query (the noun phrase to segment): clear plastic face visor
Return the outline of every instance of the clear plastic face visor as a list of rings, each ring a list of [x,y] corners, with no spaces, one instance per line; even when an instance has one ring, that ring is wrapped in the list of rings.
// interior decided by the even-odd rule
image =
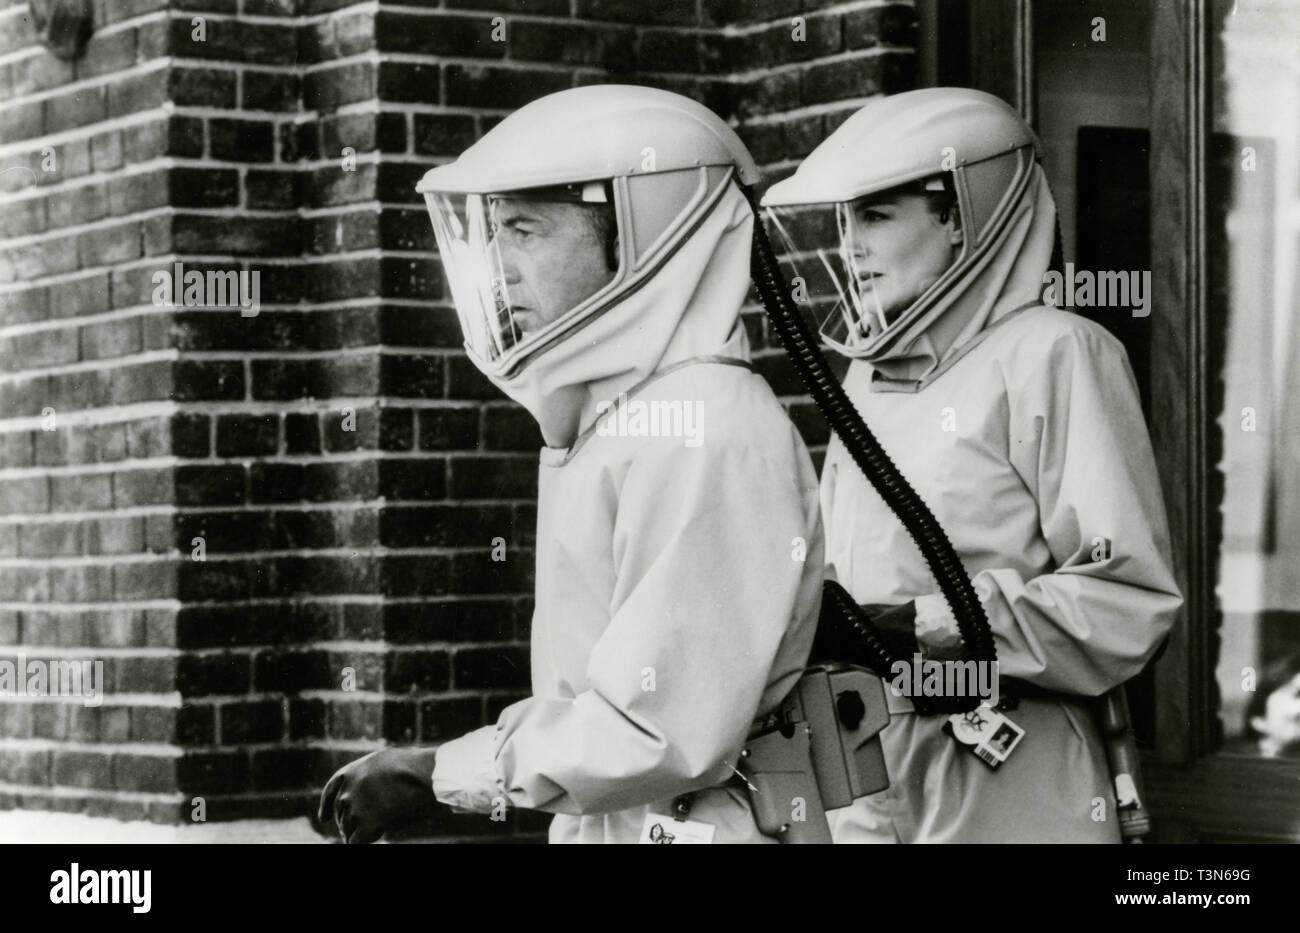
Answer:
[[[432,193],[425,195],[448,291],[456,310],[467,349],[484,362],[495,363],[519,343],[524,333],[516,319],[499,245],[493,235],[490,201],[486,196]]]
[[[891,326],[873,276],[866,271],[861,244],[856,240],[851,203],[838,203],[764,208],[764,219],[797,303],[810,311],[826,344],[846,354],[859,352],[877,340]]]
[[[880,192],[851,201],[764,208],[764,218],[788,279],[794,289],[796,301],[809,308],[826,345],[848,356],[862,356],[903,325],[909,307],[915,307],[915,301],[902,299],[898,276],[886,276],[879,259],[867,248],[863,232],[872,222],[872,213],[880,198],[888,202],[890,192]],[[908,195],[943,191],[945,184],[937,177],[896,189]],[[957,267],[954,263],[939,281],[944,282]]]
[[[424,193],[450,298],[455,307],[467,350],[490,369],[505,369],[563,331],[575,312],[609,289],[617,275],[606,268],[604,252],[597,247],[588,222],[567,206],[607,202],[603,184],[571,186],[573,197],[540,197],[521,192],[495,195]]]

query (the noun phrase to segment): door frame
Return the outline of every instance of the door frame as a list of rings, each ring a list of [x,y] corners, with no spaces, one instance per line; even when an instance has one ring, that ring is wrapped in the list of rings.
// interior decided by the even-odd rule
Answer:
[[[1209,428],[1217,415],[1209,410],[1210,366],[1208,339],[1206,207],[1210,71],[1209,0],[1157,0],[1152,4],[1150,71],[1150,252],[1152,268],[1151,417],[1149,428],[1168,514],[1175,576],[1185,598],[1164,653],[1155,666],[1155,749],[1143,754],[1147,801],[1155,820],[1157,842],[1225,839],[1300,840],[1300,760],[1272,759],[1214,750],[1218,711],[1214,666],[1220,617],[1215,592],[1218,542],[1212,539],[1211,469]],[[1012,103],[1031,124],[1036,124],[1034,40],[1032,33],[1034,0],[982,0],[973,11],[964,3],[916,0],[920,24],[920,72],[923,85],[963,85],[989,91]]]
[[[1209,429],[1218,413],[1209,410],[1209,388],[1218,376],[1210,367],[1207,274],[1207,183],[1212,41],[1208,0],[1162,0],[1153,7],[1151,71],[1151,250],[1153,269],[1152,353],[1160,353],[1160,366],[1153,366],[1153,423],[1150,427],[1169,513],[1176,575],[1186,600],[1165,657],[1157,666],[1157,748],[1146,768],[1149,803],[1160,828],[1160,841],[1210,841],[1220,839],[1300,840],[1300,761],[1219,751],[1214,748],[1218,710],[1215,672],[1220,614],[1215,593],[1219,541],[1213,540],[1211,517],[1220,504],[1211,498],[1209,484],[1212,469]]]

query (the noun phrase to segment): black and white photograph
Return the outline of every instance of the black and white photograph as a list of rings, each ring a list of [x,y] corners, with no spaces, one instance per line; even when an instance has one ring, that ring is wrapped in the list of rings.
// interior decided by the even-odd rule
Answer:
[[[326,872],[345,843],[509,847],[549,844],[1051,844],[1096,873],[1082,884],[1098,904],[1251,905],[1250,856],[1300,835],[1300,0],[0,0],[0,844],[0,857],[44,862],[33,901],[148,913],[167,887],[155,873],[220,845],[235,874],[260,875],[287,843]],[[369,850],[388,865],[423,864],[409,849]]]

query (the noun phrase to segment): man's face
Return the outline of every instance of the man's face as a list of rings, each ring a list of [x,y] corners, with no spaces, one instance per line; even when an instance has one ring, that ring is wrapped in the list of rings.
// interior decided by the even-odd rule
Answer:
[[[499,198],[492,200],[493,248],[499,252],[502,274],[512,309],[515,323],[525,335],[551,322],[601,289],[614,275],[605,263],[605,248],[588,214],[593,209],[575,204]]]
[[[929,209],[925,198],[920,194],[884,192],[859,199],[850,205],[850,264],[863,306],[874,316],[877,305],[888,323],[892,322],[937,280],[955,261],[961,250],[961,232],[957,224],[955,210],[944,224]]]

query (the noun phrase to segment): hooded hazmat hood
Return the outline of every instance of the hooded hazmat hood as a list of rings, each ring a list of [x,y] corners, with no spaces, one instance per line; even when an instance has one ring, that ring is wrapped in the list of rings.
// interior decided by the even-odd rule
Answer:
[[[574,89],[543,97],[507,117],[453,163],[431,169],[416,188],[428,198],[456,195],[475,197],[594,182],[609,183],[621,257],[613,283],[544,327],[526,346],[509,348],[500,360],[486,360],[471,352],[469,357],[496,385],[534,414],[550,447],[566,447],[594,420],[596,402],[614,398],[662,367],[695,356],[715,354],[748,359],[748,346],[738,315],[750,285],[749,259],[753,214],[737,183],[752,185],[759,177],[752,159],[732,129],[705,107],[682,96],[650,88],[608,85]]]
[[[1041,303],[1043,279],[1051,261],[1056,233],[1056,208],[1037,158],[1038,140],[1030,128],[1011,107],[992,95],[964,88],[929,88],[874,100],[847,120],[806,158],[794,175],[772,186],[762,201],[768,209],[843,203],[950,171],[965,239],[962,253],[952,267],[870,345],[851,355],[874,365],[876,388],[913,392],[926,385],[982,340],[989,329],[1016,310]]]

